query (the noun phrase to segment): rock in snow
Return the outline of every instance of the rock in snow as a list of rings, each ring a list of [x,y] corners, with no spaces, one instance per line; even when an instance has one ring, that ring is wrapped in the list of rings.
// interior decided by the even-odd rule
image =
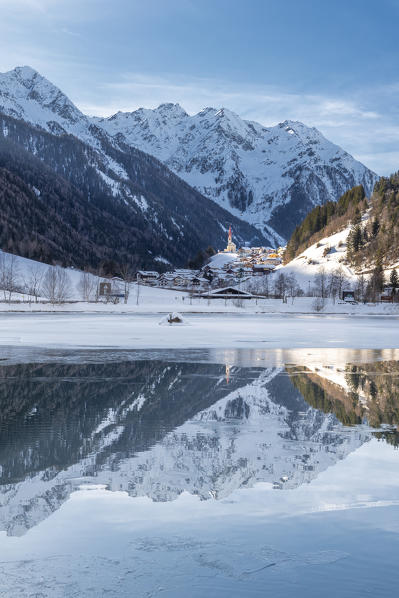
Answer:
[[[180,325],[185,324],[187,323],[181,314],[176,312],[169,313],[169,314],[160,320],[159,325]]]

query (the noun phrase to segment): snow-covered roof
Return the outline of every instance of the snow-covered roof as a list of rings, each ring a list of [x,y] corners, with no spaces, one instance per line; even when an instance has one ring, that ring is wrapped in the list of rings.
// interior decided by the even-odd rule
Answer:
[[[176,274],[187,276],[189,276],[196,275],[198,271],[197,270],[185,269],[179,268],[181,269],[175,269],[174,272]]]
[[[220,296],[224,297],[237,296],[252,298],[253,296],[252,294],[241,290],[231,286],[227,286],[229,287],[224,287],[211,290],[203,296]]]
[[[141,276],[146,276],[159,277],[159,273],[155,271],[145,271],[139,270],[137,273]]]
[[[268,270],[272,270],[274,269],[274,265],[273,264],[263,263],[253,264],[253,269],[255,270],[259,269],[260,270],[264,270],[264,269]]]

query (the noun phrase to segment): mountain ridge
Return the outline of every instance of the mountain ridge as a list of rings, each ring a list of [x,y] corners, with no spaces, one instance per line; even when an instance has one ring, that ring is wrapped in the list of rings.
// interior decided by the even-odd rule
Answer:
[[[131,147],[137,148],[159,160],[192,187],[239,219],[244,220],[261,231],[269,244],[285,243],[296,226],[313,207],[338,198],[343,192],[357,184],[362,184],[369,194],[378,176],[340,148],[329,141],[315,128],[293,120],[287,120],[272,127],[266,127],[254,121],[244,120],[227,108],[206,108],[191,117],[179,104],[164,103],[155,109],[140,108],[132,112],[119,112],[107,118],[87,117],[56,87],[31,67],[19,67],[0,76],[0,111],[40,127],[56,135],[71,133],[100,152],[104,135],[108,144],[116,149]],[[127,174],[121,166],[108,157],[107,166],[118,177],[126,180]]]
[[[266,127],[254,121],[244,120],[226,108],[219,109],[208,107],[191,116],[178,104],[162,104],[153,110],[140,108],[132,112],[119,112],[107,118],[92,117],[93,122],[102,127],[115,139],[123,139],[128,143],[156,156],[192,186],[239,217],[258,227],[266,235],[272,236],[276,243],[284,243],[295,227],[312,207],[336,199],[355,184],[362,184],[370,194],[378,176],[336,145],[327,140],[315,127],[308,127],[299,121],[287,120],[272,127]]]

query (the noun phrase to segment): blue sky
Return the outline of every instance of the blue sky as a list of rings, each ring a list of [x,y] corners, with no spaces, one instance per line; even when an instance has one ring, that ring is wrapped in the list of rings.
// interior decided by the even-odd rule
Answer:
[[[163,102],[178,102],[192,114],[205,106],[228,107],[243,117],[271,125],[286,119],[294,119],[319,128],[331,140],[339,144],[381,175],[399,169],[399,53],[398,46],[399,0],[212,0],[0,0],[0,71],[10,70],[18,65],[29,64],[55,83],[85,112],[98,115],[109,115],[119,110],[132,110],[140,106],[155,107]]]

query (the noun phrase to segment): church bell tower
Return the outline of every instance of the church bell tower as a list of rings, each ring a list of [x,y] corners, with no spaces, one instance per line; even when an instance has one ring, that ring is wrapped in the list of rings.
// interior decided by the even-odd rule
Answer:
[[[236,245],[233,243],[232,238],[232,234],[231,225],[229,226],[228,239],[228,243],[226,249],[223,251],[228,252],[236,252]]]

